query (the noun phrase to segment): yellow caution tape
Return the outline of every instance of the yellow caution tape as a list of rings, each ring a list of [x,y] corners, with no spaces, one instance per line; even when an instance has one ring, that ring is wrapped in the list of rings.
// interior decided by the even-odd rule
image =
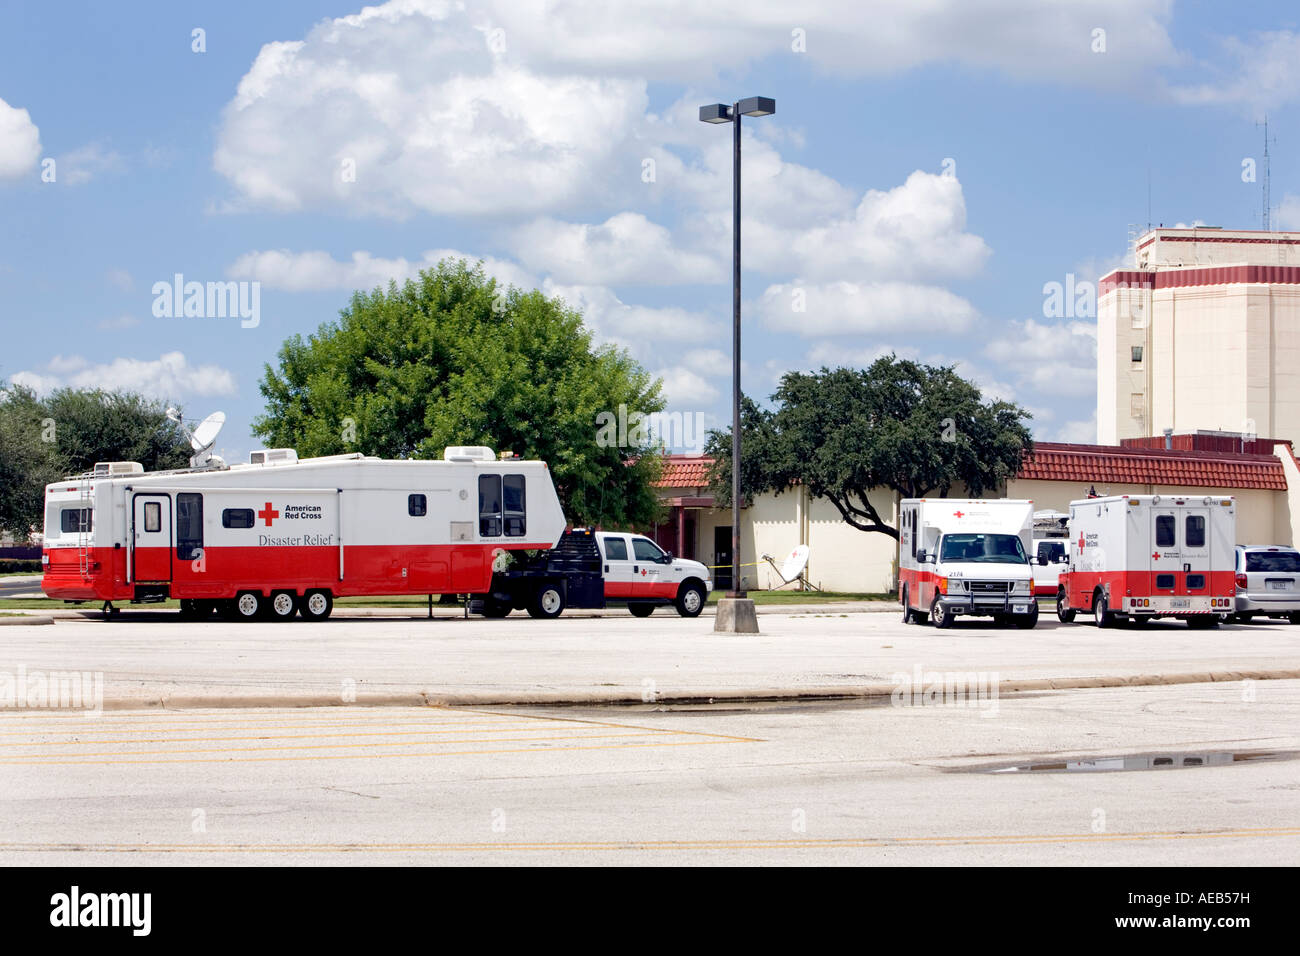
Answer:
[[[727,568],[733,568],[732,564],[728,563],[723,565],[706,565],[705,567],[712,569]],[[758,566],[764,562],[751,562],[749,563],[742,563],[739,567]]]

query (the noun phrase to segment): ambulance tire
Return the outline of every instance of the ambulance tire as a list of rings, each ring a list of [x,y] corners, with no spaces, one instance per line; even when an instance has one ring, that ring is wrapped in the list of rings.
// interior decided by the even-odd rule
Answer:
[[[647,603],[629,603],[628,608],[629,612],[635,617],[642,618],[650,616],[655,609],[655,605]]]
[[[1289,614],[1287,620],[1292,624],[1300,624],[1300,614]]]
[[[1213,629],[1218,627],[1220,622],[1217,615],[1209,614],[1187,618],[1187,624],[1190,629]]]
[[[299,612],[304,620],[311,621],[322,621],[328,618],[332,611],[333,601],[331,592],[323,589],[306,591],[299,603]]]
[[[563,592],[559,585],[552,583],[545,583],[540,585],[530,601],[527,610],[531,617],[542,619],[551,619],[558,618],[563,612],[565,608],[565,601]]]
[[[298,598],[292,591],[280,590],[272,593],[270,600],[266,602],[266,618],[275,621],[290,621],[298,614]]]
[[[680,616],[691,618],[698,617],[706,604],[707,596],[701,584],[693,583],[684,583],[680,589],[674,603]]]
[[[1093,609],[1095,625],[1099,628],[1109,628],[1115,626],[1115,617],[1108,607],[1108,602],[1104,592],[1099,591],[1094,597],[1094,604]]]
[[[947,629],[951,627],[955,616],[948,610],[944,608],[937,596],[933,602],[931,607],[930,614],[931,619],[935,627],[939,629]]]
[[[906,586],[902,590],[901,596],[902,612],[902,623],[907,624],[918,623],[909,605],[909,595]]]
[[[1076,616],[1076,611],[1068,606],[1068,599],[1065,591],[1062,587],[1058,592],[1056,600],[1056,612],[1059,621],[1063,623],[1072,623]]]
[[[234,619],[242,621],[254,620],[263,615],[266,599],[257,591],[244,591],[238,593],[230,604],[231,615]]]

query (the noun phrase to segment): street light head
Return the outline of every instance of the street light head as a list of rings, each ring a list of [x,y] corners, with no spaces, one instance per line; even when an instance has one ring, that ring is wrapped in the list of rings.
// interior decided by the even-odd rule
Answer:
[[[706,123],[718,124],[732,121],[731,108],[725,104],[713,104],[699,108],[699,120]]]
[[[753,117],[771,115],[775,113],[775,100],[767,97],[750,97],[740,101],[737,105],[737,110],[740,114]]]

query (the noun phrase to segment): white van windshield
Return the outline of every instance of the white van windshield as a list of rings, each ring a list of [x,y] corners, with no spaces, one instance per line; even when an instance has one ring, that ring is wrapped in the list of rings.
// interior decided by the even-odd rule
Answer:
[[[940,561],[958,563],[967,562],[1028,564],[1027,558],[1020,538],[1015,535],[970,533],[945,535],[942,539]]]

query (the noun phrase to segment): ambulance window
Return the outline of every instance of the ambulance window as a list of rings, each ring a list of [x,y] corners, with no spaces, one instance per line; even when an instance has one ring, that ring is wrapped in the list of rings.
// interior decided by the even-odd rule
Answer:
[[[1187,515],[1185,525],[1185,546],[1191,548],[1200,548],[1205,546],[1205,518],[1201,515]]]
[[[427,512],[427,499],[425,494],[408,494],[408,516],[420,517],[425,516]]]
[[[179,560],[193,560],[198,557],[203,545],[203,495],[196,493],[178,493],[176,501],[177,505],[176,531],[177,539],[177,556]]]
[[[65,509],[61,512],[60,521],[60,528],[63,533],[77,533],[84,532],[89,533],[92,529],[93,520],[91,509],[83,508]]]
[[[1156,577],[1156,588],[1162,590],[1172,590],[1174,587],[1174,575],[1170,574],[1158,574]]]
[[[604,538],[606,560],[628,560],[628,553],[625,540],[621,538]]]
[[[500,475],[479,475],[479,520],[481,537],[501,536],[502,484]]]
[[[526,484],[524,475],[506,475],[503,479],[503,504],[505,535],[510,536],[524,536],[526,527]]]
[[[1175,519],[1173,515],[1157,515],[1156,520],[1156,548],[1171,548],[1175,546]]]
[[[1204,574],[1188,574],[1186,578],[1186,585],[1188,590],[1204,590],[1206,580]]]
[[[155,533],[161,531],[161,506],[159,502],[146,502],[144,506],[144,530],[148,533]]]
[[[916,516],[915,510],[908,512],[909,517],[908,524],[910,541],[911,555],[915,559],[917,552],[917,536],[915,532]]]
[[[222,527],[228,529],[248,529],[254,527],[254,510],[250,509],[222,509]]]

